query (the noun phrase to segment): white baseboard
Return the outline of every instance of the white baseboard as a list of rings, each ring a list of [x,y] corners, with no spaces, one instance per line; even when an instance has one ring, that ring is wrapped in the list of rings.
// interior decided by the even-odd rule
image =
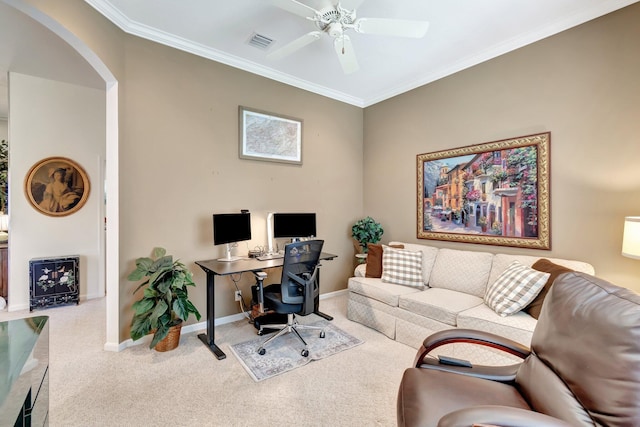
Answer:
[[[23,304],[13,304],[9,303],[7,307],[7,310],[10,312],[20,311],[23,310],[29,310],[30,306],[29,303]]]
[[[149,345],[152,337],[148,335],[138,340],[134,341],[130,338],[118,344],[112,343],[106,343],[104,347],[104,351],[113,351],[118,352],[130,347],[144,344]],[[240,313],[215,319],[214,326],[218,326],[242,320],[247,318],[248,312],[246,313]],[[206,331],[207,325],[206,320],[200,322],[182,327],[181,331],[181,335],[198,331]],[[349,291],[345,289],[320,295],[320,300],[338,296]]]

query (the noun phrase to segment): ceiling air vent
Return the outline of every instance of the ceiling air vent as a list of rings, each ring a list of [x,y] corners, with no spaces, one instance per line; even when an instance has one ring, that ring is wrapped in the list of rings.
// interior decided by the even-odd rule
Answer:
[[[273,43],[273,39],[270,38],[256,33],[253,33],[253,34],[249,40],[248,44],[255,47],[263,50],[267,50],[269,46]]]

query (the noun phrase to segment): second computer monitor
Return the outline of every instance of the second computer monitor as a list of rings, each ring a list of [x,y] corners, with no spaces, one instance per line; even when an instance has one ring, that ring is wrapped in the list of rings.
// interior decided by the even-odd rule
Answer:
[[[273,238],[288,238],[295,239],[313,237],[317,235],[316,228],[316,213],[273,213]]]

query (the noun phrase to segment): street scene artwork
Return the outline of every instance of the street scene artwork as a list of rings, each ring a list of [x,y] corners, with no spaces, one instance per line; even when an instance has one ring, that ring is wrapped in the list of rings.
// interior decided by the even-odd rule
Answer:
[[[418,197],[418,238],[542,249],[550,249],[549,222],[549,154],[550,132],[430,153],[417,155]]]

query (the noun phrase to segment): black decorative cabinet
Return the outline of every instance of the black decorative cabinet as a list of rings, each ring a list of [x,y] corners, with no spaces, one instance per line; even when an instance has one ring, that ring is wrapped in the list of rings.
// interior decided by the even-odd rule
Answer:
[[[33,259],[29,261],[30,275],[30,309],[57,306],[57,305],[78,304],[79,300],[79,256],[64,256],[66,257],[46,258]]]

